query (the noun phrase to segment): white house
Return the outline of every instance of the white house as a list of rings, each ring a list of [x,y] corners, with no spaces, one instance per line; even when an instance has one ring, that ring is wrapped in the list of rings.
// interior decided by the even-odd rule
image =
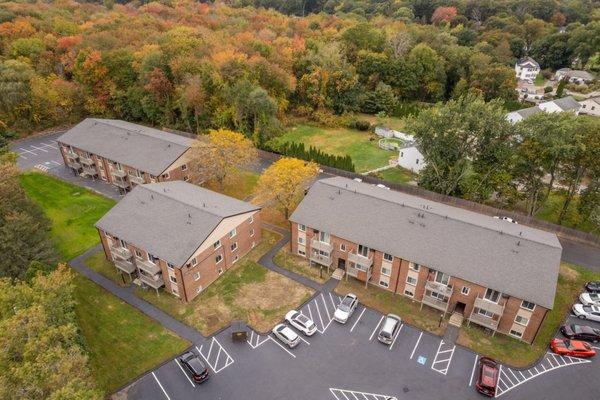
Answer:
[[[526,57],[519,59],[515,65],[515,72],[517,79],[521,80],[530,81],[534,81],[540,71],[540,66],[535,60],[530,57]]]
[[[536,106],[510,112],[506,116],[507,120],[513,124],[521,121],[541,112],[546,112],[550,113],[559,112],[572,112],[578,115],[582,106],[571,96],[562,98],[540,103]]]
[[[399,149],[398,165],[413,172],[417,173],[421,171],[426,165],[424,161],[424,157],[416,146],[414,142],[406,142],[404,146]]]
[[[594,75],[586,71],[580,70],[575,70],[568,68],[562,68],[557,70],[555,74],[555,79],[558,80],[565,78],[571,83],[580,84],[587,84],[592,82],[596,79]]]
[[[600,116],[600,96],[598,97],[589,98],[578,103],[581,105],[580,113],[585,114],[596,116]]]
[[[508,121],[514,124],[523,120],[542,111],[538,106],[533,106],[535,107],[531,107],[507,113],[507,117]]]

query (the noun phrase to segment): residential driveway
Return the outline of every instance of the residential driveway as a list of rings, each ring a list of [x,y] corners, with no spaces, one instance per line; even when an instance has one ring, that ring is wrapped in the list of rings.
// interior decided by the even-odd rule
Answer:
[[[360,304],[347,324],[343,325],[331,320],[334,309],[341,299],[336,294],[320,293],[302,307],[302,312],[315,320],[319,331],[312,337],[302,336],[303,341],[295,349],[288,349],[272,336],[251,332],[246,343],[238,343],[231,341],[229,329],[192,348],[207,362],[212,373],[210,380],[199,385],[190,381],[176,360],[172,360],[142,377],[120,393],[125,398],[134,400],[237,399],[385,400],[390,396],[406,400],[469,399],[481,399],[474,386],[478,356],[467,349],[443,342],[441,338],[404,324],[391,346],[387,346],[378,342],[376,337],[383,315]],[[547,354],[536,366],[525,370],[512,369],[505,366],[501,369],[498,397],[509,399],[535,399],[600,398],[600,388],[596,378],[600,372],[599,362]]]

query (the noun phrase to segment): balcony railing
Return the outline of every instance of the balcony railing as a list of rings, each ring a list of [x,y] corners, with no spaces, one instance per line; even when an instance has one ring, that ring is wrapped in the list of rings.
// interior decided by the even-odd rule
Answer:
[[[142,177],[135,176],[133,175],[129,175],[129,178],[130,182],[137,184],[144,184],[144,178]]]
[[[115,260],[114,263],[116,267],[126,273],[130,274],[134,272],[136,268],[134,264],[132,262],[120,260]]]
[[[163,277],[157,276],[151,277],[145,276],[147,275],[140,274],[139,277],[142,282],[147,285],[155,289],[157,289],[163,286],[164,286],[164,282],[162,278]]]
[[[116,186],[126,189],[130,187],[130,183],[126,180],[116,179],[111,182]]]
[[[430,291],[439,293],[449,298],[452,295],[453,291],[453,287],[440,283],[433,281],[426,281],[425,286],[425,291],[429,290]]]
[[[324,242],[315,239],[311,239],[311,248],[329,253],[332,251],[333,247],[330,243]]]
[[[151,275],[155,275],[161,271],[160,267],[146,260],[142,260],[136,259],[136,263],[137,267],[143,270],[149,274]]]
[[[115,176],[116,177],[123,178],[127,176],[127,172],[123,170],[112,169],[114,170],[111,170],[111,175]]]
[[[76,159],[80,156],[78,154],[71,150],[65,150],[65,156],[71,159]]]
[[[128,260],[131,259],[132,255],[131,251],[129,249],[121,247],[116,246],[112,246],[110,249],[112,254],[117,257],[124,260]]]
[[[83,171],[84,175],[94,176],[98,175],[98,171],[96,170],[95,166],[91,165],[85,165],[84,163],[83,167]]]
[[[430,295],[424,294],[422,301],[422,303],[434,308],[440,310],[444,312],[447,312],[449,302],[447,301],[449,300],[447,297],[445,301]]]
[[[499,316],[503,315],[504,310],[504,306],[477,296],[474,303],[474,307],[477,308],[485,310]]]
[[[349,252],[348,255],[348,261],[353,262],[356,264],[359,264],[363,266],[368,268],[372,266],[373,262],[373,258],[371,257],[366,257],[362,255],[355,253]]]
[[[94,160],[90,157],[82,156],[79,157],[81,163],[87,165],[95,165],[95,164]]]
[[[314,262],[328,267],[332,264],[332,260],[330,256],[326,256],[312,252],[311,251],[309,258],[310,260]]]
[[[469,317],[468,319],[469,321],[490,329],[495,330],[493,331],[497,330],[499,320],[495,320],[489,317],[476,313],[473,311]]]
[[[73,161],[69,161],[71,162],[67,162],[67,165],[71,168],[75,169],[76,170],[80,170],[82,167],[80,163]]]

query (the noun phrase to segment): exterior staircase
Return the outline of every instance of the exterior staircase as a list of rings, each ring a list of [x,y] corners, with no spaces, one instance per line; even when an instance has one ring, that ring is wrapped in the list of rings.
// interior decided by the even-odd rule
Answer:
[[[345,275],[345,271],[342,269],[341,268],[337,268],[333,273],[331,277],[337,280],[341,280],[344,276]]]
[[[457,312],[452,314],[449,320],[449,324],[460,328],[462,325],[464,317],[462,313],[459,313]]]

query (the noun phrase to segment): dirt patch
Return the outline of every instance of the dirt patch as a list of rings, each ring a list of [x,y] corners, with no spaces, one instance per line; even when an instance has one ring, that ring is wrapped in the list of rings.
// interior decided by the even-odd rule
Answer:
[[[567,266],[568,265],[561,264],[560,269],[560,275],[565,279],[569,281],[576,281],[579,279],[580,275],[578,271]]]
[[[193,326],[202,326],[208,331],[214,331],[224,324],[233,319],[230,308],[225,304],[223,299],[219,296],[214,296],[216,297],[209,298],[202,302],[201,306],[186,318],[189,324]]]
[[[251,283],[241,288],[235,301],[235,305],[241,308],[249,310],[256,309],[264,311],[272,310],[290,305],[295,305],[310,293],[310,289],[298,284],[283,276],[270,271],[266,275],[264,282],[257,283]]]

